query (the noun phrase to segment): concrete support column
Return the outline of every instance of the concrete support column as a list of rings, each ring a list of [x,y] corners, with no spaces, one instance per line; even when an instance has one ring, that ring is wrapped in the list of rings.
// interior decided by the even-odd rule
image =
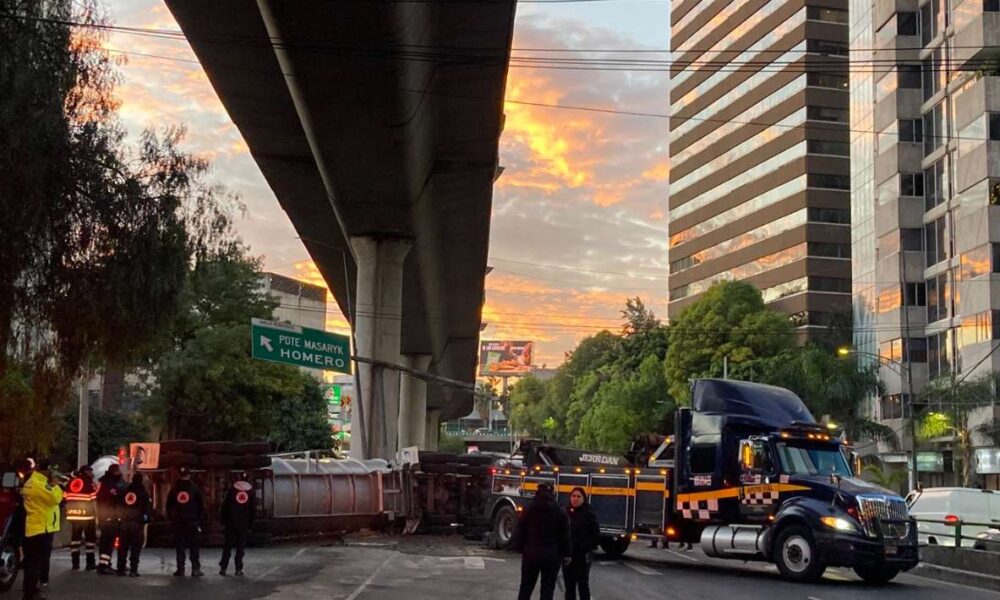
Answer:
[[[398,423],[399,439],[399,449],[417,445],[423,450],[426,440],[426,426],[427,382],[404,373],[401,377],[400,390],[400,403]],[[418,355],[405,355],[404,360],[405,366],[417,371],[427,371],[433,356],[420,354]]]
[[[428,451],[437,451],[439,446],[440,428],[440,410],[436,409],[426,411],[425,445],[424,449]]]
[[[409,241],[359,236],[350,239],[357,263],[357,290],[354,331],[357,356],[397,364],[400,360],[403,264],[412,245]],[[357,367],[362,411],[352,410],[351,457],[359,459],[374,458],[392,459],[396,451],[400,384],[400,372],[358,362]]]

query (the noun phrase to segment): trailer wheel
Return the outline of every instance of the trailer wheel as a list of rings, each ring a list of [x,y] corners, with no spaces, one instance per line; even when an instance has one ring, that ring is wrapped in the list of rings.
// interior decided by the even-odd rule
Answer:
[[[16,580],[19,567],[18,560],[18,550],[16,545],[5,542],[0,550],[0,593],[6,592],[12,588]]]
[[[899,574],[899,568],[868,566],[859,566],[854,568],[855,573],[866,583],[872,585],[885,585]]]
[[[805,582],[819,580],[825,570],[825,566],[820,559],[819,553],[812,535],[808,528],[798,525],[791,525],[780,531],[776,540],[774,550],[774,560],[779,570],[784,577],[797,581]]]
[[[500,549],[506,548],[510,542],[515,528],[517,524],[517,512],[512,506],[505,504],[496,512],[493,522],[493,530],[495,542]]]
[[[612,536],[600,538],[600,546],[604,553],[610,558],[615,559],[621,557],[628,550],[630,543],[629,537]]]

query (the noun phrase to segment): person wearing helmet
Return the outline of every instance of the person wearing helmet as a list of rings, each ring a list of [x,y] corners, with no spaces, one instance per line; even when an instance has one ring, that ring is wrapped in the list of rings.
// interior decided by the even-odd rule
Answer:
[[[243,576],[243,561],[247,539],[254,519],[254,502],[253,487],[246,479],[245,474],[239,473],[234,483],[225,496],[221,509],[221,520],[225,529],[224,547],[220,562],[220,575],[225,576],[232,551],[235,547],[235,576]]]
[[[64,497],[66,501],[66,519],[71,525],[70,549],[72,570],[77,571],[80,567],[81,546],[85,544],[86,558],[86,571],[96,570],[95,549],[97,540],[96,521],[96,511],[97,486],[94,480],[94,472],[90,465],[84,464],[79,467],[74,477],[69,483]]]

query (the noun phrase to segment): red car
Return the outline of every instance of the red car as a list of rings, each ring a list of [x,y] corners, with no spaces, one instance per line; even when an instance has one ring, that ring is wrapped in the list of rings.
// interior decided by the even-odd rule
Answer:
[[[0,527],[0,593],[6,592],[14,585],[17,575],[19,565],[18,554],[20,524],[17,522],[16,515],[19,503],[18,480],[16,473],[10,472],[0,472]]]

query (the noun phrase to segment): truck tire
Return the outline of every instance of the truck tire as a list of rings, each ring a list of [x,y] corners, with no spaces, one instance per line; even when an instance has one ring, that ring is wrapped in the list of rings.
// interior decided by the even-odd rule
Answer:
[[[504,504],[494,515],[492,529],[495,542],[499,549],[505,549],[510,542],[515,528],[517,524],[518,518],[516,510],[508,504]]]
[[[18,563],[18,550],[16,546],[5,541],[2,547],[0,547],[0,593],[10,590],[15,584],[20,566]]]
[[[161,456],[159,462],[159,466],[163,468],[175,468],[179,467],[196,468],[199,463],[198,457],[194,454],[188,453],[168,453]]]
[[[268,454],[270,451],[270,444],[267,442],[248,442],[244,443],[233,444],[232,452],[233,454],[242,455],[255,455]]]
[[[419,463],[422,465],[437,464],[454,463],[458,463],[458,457],[456,454],[444,452],[420,452],[418,456]]]
[[[781,574],[788,579],[801,582],[809,582],[819,580],[826,568],[820,559],[819,552],[811,532],[808,528],[800,525],[790,525],[779,532],[774,547],[774,560]]]
[[[178,453],[181,454],[196,454],[198,451],[198,444],[195,440],[183,439],[176,440],[167,440],[160,442],[160,451],[161,455]]]
[[[231,468],[234,464],[234,457],[227,454],[209,454],[201,456],[201,463],[203,467],[222,468]]]
[[[218,454],[228,455],[232,454],[234,445],[232,442],[224,441],[213,441],[211,442],[200,442],[198,445],[198,452],[203,455]]]
[[[621,557],[628,550],[630,543],[629,537],[609,536],[602,536],[599,543],[604,553],[610,558],[615,559]]]
[[[459,455],[457,462],[464,465],[477,466],[491,466],[494,461],[493,457],[484,455],[471,454]]]
[[[898,575],[900,569],[891,567],[865,566],[858,566],[853,569],[856,574],[867,584],[880,586],[886,584]]]
[[[460,467],[457,463],[442,463],[444,464],[433,463],[427,464],[421,463],[420,470],[425,473],[432,474],[458,474]]]

